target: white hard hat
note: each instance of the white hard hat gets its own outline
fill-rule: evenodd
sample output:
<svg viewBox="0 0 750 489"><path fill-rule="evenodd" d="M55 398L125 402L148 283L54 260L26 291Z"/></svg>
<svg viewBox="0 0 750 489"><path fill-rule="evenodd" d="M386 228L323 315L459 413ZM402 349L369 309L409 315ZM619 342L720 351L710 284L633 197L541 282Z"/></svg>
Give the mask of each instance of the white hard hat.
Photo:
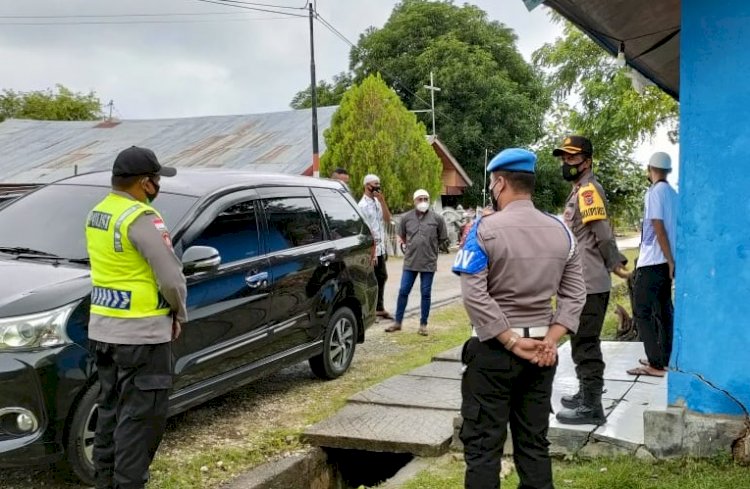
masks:
<svg viewBox="0 0 750 489"><path fill-rule="evenodd" d="M429 194L426 190L422 189L419 189L414 192L413 196L413 200L415 200L420 197L425 197L429 199Z"/></svg>
<svg viewBox="0 0 750 489"><path fill-rule="evenodd" d="M656 152L649 158L649 167L670 171L672 169L670 156L664 152Z"/></svg>

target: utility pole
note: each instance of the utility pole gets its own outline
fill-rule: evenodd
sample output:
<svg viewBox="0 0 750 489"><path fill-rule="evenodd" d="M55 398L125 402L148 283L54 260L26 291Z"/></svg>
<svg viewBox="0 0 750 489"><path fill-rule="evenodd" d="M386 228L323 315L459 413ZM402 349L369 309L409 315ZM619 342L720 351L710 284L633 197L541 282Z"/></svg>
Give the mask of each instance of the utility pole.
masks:
<svg viewBox="0 0 750 489"><path fill-rule="evenodd" d="M482 195L483 195L482 206L483 208L487 206L486 198L487 186L487 174L488 154L488 150L486 147L485 152L485 158L483 170L484 177L484 181Z"/></svg>
<svg viewBox="0 0 750 489"><path fill-rule="evenodd" d="M112 121L112 114L114 103L111 99L107 105L108 108L109 106L109 115L108 120Z"/></svg>
<svg viewBox="0 0 750 489"><path fill-rule="evenodd" d="M310 68L311 80L311 98L312 120L312 134L313 156L312 168L313 170L313 177L319 177L319 153L318 132L317 109L316 79L314 53L314 32L313 28L315 12L313 2L309 0L308 4L309 14L310 44L311 62Z"/></svg>
<svg viewBox="0 0 750 489"><path fill-rule="evenodd" d="M436 136L435 110L435 92L442 90L434 85L433 73L431 70L430 75L430 85L424 85L424 88L430 90L431 94L431 103L432 125L432 133L433 137Z"/></svg>

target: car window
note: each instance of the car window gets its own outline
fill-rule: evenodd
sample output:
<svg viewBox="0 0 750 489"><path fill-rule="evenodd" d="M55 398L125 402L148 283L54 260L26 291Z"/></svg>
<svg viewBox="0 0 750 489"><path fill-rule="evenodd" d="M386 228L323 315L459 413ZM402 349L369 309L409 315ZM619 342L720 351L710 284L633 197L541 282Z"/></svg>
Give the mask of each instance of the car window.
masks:
<svg viewBox="0 0 750 489"><path fill-rule="evenodd" d="M362 228L362 221L359 215L352 205L341 192L332 189L314 188L312 192L322 211L328 224L332 239L337 239L360 235Z"/></svg>
<svg viewBox="0 0 750 489"><path fill-rule="evenodd" d="M260 246L256 210L256 201L251 200L235 204L222 211L201 233L190 245L212 246L219 251L223 263L228 263L255 257L260 254Z"/></svg>
<svg viewBox="0 0 750 489"><path fill-rule="evenodd" d="M265 199L264 203L268 224L268 234L266 238L266 242L270 252L316 243L323 240L323 229L321 217L311 197L286 197L280 198Z"/></svg>
<svg viewBox="0 0 750 489"><path fill-rule="evenodd" d="M16 200L9 202L0 209L0 246L29 248L57 255L66 258L86 258L85 223L89 213L111 190L107 187L61 184L49 185ZM195 197L164 193L160 193L153 206L160 212L171 231L175 226L197 200Z"/></svg>

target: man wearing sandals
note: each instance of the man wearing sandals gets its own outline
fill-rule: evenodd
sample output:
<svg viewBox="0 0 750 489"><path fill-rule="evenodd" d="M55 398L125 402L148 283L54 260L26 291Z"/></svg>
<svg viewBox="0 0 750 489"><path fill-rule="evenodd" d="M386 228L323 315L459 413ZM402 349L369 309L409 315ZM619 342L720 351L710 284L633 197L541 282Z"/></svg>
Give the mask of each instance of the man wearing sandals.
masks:
<svg viewBox="0 0 750 489"><path fill-rule="evenodd" d="M385 329L386 332L393 332L402 330L402 323L409 296L417 277L420 276L421 301L420 325L418 331L420 335L427 336L427 325L431 304L431 294L433 279L437 266L439 247L448 241L446 224L442 217L430 208L430 197L428 192L422 188L414 192L413 197L415 208L404 215L399 222L398 235L405 252L402 278L397 303L396 315L394 324Z"/></svg>
<svg viewBox="0 0 750 489"><path fill-rule="evenodd" d="M669 362L672 348L673 323L672 282L674 278L675 263L674 258L677 206L677 193L665 179L671 171L671 159L666 153L658 152L651 156L648 167L648 174L651 185L645 196L642 236L634 283L634 317L639 334L643 342L647 358L639 361L641 366L628 370L628 374L663 377Z"/></svg>

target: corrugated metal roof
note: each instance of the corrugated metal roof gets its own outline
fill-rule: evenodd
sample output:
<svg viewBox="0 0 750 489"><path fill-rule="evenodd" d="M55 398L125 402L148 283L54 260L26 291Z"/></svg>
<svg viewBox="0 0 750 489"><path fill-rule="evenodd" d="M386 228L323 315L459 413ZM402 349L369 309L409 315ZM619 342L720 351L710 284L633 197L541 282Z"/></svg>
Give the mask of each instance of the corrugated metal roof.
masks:
<svg viewBox="0 0 750 489"><path fill-rule="evenodd" d="M0 124L0 181L8 183L46 183L73 175L76 167L78 173L110 169L117 153L127 147L134 145L152 148L163 164L183 168L193 167L239 169L268 173L273 172L301 175L312 163L311 110L294 110L282 112L262 114L146 120L125 120L114 123L98 121L56 121L6 120ZM329 127L332 116L337 107L323 107L318 109L318 125L320 133L320 154L326 149L322 131Z"/></svg>

